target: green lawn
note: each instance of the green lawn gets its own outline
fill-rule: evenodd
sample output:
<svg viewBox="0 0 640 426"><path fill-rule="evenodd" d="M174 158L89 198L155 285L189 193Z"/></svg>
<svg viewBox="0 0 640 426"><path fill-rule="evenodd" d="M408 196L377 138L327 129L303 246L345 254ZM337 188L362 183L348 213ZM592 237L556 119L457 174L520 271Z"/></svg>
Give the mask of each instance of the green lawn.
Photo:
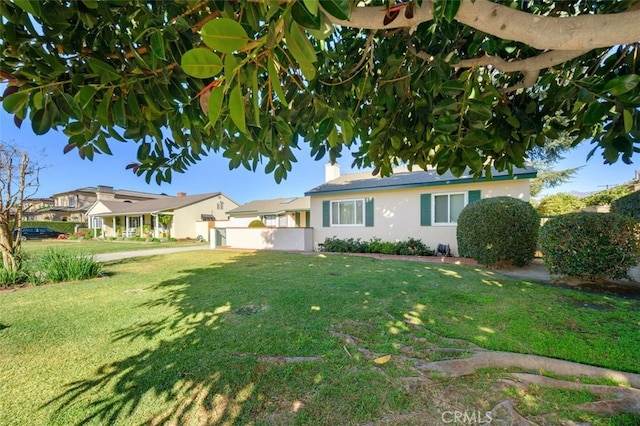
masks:
<svg viewBox="0 0 640 426"><path fill-rule="evenodd" d="M585 292L508 279L487 271L455 266L332 255L198 251L107 264L108 277L86 281L58 284L0 293L0 424L258 424L360 424L378 421L384 424L413 424L407 413L420 413L421 419L436 418L447 407L435 402L455 398L459 406L485 411L505 398L513 398L513 390L497 391L488 385L503 373L492 370L456 380L433 377L422 383L409 363L400 362L402 354L434 361L451 355L436 348L453 345L446 337L468 340L485 348L539 354L631 372L640 372L640 300ZM569 412L570 419L605 424L636 424L640 417L618 416L603 418ZM389 363L377 364L366 353L392 355ZM347 334L366 352L344 344ZM384 423L385 419L405 419L397 422Z"/></svg>
<svg viewBox="0 0 640 426"><path fill-rule="evenodd" d="M27 254L43 252L50 248L58 250L71 250L94 254L124 251L142 250L158 248L181 247L192 245L206 245L210 244L194 241L156 242L140 242L132 241L132 242L117 240L113 241L85 240L29 240L22 243L23 248Z"/></svg>

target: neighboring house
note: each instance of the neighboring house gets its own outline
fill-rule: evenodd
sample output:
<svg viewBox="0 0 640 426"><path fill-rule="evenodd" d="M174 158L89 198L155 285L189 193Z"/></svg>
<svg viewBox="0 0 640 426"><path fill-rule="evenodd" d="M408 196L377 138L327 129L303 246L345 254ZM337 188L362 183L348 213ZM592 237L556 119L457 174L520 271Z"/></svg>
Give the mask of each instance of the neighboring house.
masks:
<svg viewBox="0 0 640 426"><path fill-rule="evenodd" d="M42 220L50 220L49 217L43 218L41 212L53 206L54 202L53 198L28 198L23 201L23 220L31 221Z"/></svg>
<svg viewBox="0 0 640 426"><path fill-rule="evenodd" d="M318 247L328 237L369 239L378 238L384 241L404 240L417 237L434 250L438 244L448 244L453 253L457 253L457 243L456 232L458 215L467 204L483 198L509 196L528 202L530 197L529 181L537 176L534 168L514 169L513 174L494 171L492 180L482 178L475 180L469 174L457 178L448 172L440 176L434 171L409 171L405 169L396 169L392 175L384 178L372 176L370 172L351 174L340 176L337 166L327 165L327 182L310 190L305 195L311 196L311 225L314 229L314 247Z"/></svg>
<svg viewBox="0 0 640 426"><path fill-rule="evenodd" d="M153 200L140 201L133 203L109 200L97 200L87 212L93 228L100 229L102 237L129 236L140 236L147 231L154 237L168 236L176 238L196 238L200 236L208 241L209 228L214 226L216 220L227 220L226 210L237 207L239 205L220 192L187 196L185 193L178 193L178 197L171 197Z"/></svg>
<svg viewBox="0 0 640 426"><path fill-rule="evenodd" d="M31 220L45 220L60 221L87 222L87 211L97 200L105 200L130 203L146 200L159 199L171 199L172 197L165 194L159 194L142 192L129 190L115 189L111 186L99 185L94 187L88 187L80 188L56 194L51 197L53 201L52 205L41 209L29 215Z"/></svg>
<svg viewBox="0 0 640 426"><path fill-rule="evenodd" d="M228 211L230 219L226 227L245 227L254 220L261 220L266 227L310 227L310 197L292 197L290 198L281 198L266 200L255 200Z"/></svg>

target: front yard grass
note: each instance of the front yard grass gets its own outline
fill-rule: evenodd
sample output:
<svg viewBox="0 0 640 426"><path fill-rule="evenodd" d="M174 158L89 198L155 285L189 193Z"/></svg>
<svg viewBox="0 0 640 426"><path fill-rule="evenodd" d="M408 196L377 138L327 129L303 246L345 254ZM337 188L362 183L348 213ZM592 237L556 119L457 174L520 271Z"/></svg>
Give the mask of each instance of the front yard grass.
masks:
<svg viewBox="0 0 640 426"><path fill-rule="evenodd" d="M452 378L418 374L412 360L434 361L461 356L474 344L488 349L541 355L640 374L640 300L613 295L589 293L510 279L485 270L447 265L318 254L244 253L224 251L197 251L106 264L109 277L0 293L0 424L288 424L443 424L447 413L458 411L485 413L505 399L515 401L516 408L540 424L555 424L559 418L548 416L550 410L560 412L561 418L603 425L638 424L638 414L596 415L575 411L572 407L598 398L582 390L559 392L536 386L526 390L508 384L504 371L487 369L466 377ZM386 363L380 355L392 355Z"/></svg>

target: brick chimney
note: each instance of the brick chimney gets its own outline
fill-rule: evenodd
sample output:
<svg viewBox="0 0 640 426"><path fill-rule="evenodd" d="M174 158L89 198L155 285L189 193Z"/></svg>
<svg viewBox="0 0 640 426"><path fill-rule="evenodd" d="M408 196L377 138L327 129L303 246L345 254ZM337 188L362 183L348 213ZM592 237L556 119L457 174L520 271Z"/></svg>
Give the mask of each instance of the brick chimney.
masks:
<svg viewBox="0 0 640 426"><path fill-rule="evenodd" d="M177 197L186 197L187 193L186 195L186 192L178 192L177 195Z"/></svg>

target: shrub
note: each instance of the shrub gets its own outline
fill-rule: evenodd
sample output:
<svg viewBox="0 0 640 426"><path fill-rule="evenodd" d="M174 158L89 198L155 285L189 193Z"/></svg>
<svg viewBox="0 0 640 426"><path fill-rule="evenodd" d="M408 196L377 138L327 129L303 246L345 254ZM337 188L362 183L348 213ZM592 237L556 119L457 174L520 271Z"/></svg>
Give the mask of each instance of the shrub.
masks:
<svg viewBox="0 0 640 426"><path fill-rule="evenodd" d="M469 257L484 265L491 266L504 263L520 266L526 265L534 258L537 241L537 236L540 220L534 208L529 203L510 197L504 196L484 199L467 205L461 212L458 219L457 238L459 254L464 257Z"/></svg>
<svg viewBox="0 0 640 426"><path fill-rule="evenodd" d="M431 256L435 253L419 239L411 238L405 241L392 242L384 241L378 238L373 238L369 241L364 241L352 238L342 239L333 237L331 238L326 238L322 246L322 250L328 252L351 253L375 253L397 255Z"/></svg>
<svg viewBox="0 0 640 426"><path fill-rule="evenodd" d="M43 274L43 279L47 282L60 282L94 278L102 273L102 264L98 263L92 255L81 252L74 252L49 249L42 254L39 261L33 266Z"/></svg>
<svg viewBox="0 0 640 426"><path fill-rule="evenodd" d="M587 207L588 206L609 205L614 201L632 192L634 186L627 184L622 185L600 191L588 196L583 199Z"/></svg>
<svg viewBox="0 0 640 426"><path fill-rule="evenodd" d="M249 228L258 228L265 227L264 223L261 220L255 219L256 220L252 220L248 225Z"/></svg>
<svg viewBox="0 0 640 426"><path fill-rule="evenodd" d="M601 214L589 212L567 214L550 219L542 228L540 234L540 245L544 260L551 274L592 280L605 277L616 278L626 278L629 268L636 265L640 258L640 243L638 237L637 222L629 217L614 213Z"/></svg>
<svg viewBox="0 0 640 426"><path fill-rule="evenodd" d="M612 202L611 207L611 212L614 213L623 214L631 217L639 221L640 221L640 191L636 191Z"/></svg>
<svg viewBox="0 0 640 426"><path fill-rule="evenodd" d="M555 215L567 213L575 211L585 207L584 201L574 195L563 193L551 195L543 198L540 202L536 209L539 215Z"/></svg>

